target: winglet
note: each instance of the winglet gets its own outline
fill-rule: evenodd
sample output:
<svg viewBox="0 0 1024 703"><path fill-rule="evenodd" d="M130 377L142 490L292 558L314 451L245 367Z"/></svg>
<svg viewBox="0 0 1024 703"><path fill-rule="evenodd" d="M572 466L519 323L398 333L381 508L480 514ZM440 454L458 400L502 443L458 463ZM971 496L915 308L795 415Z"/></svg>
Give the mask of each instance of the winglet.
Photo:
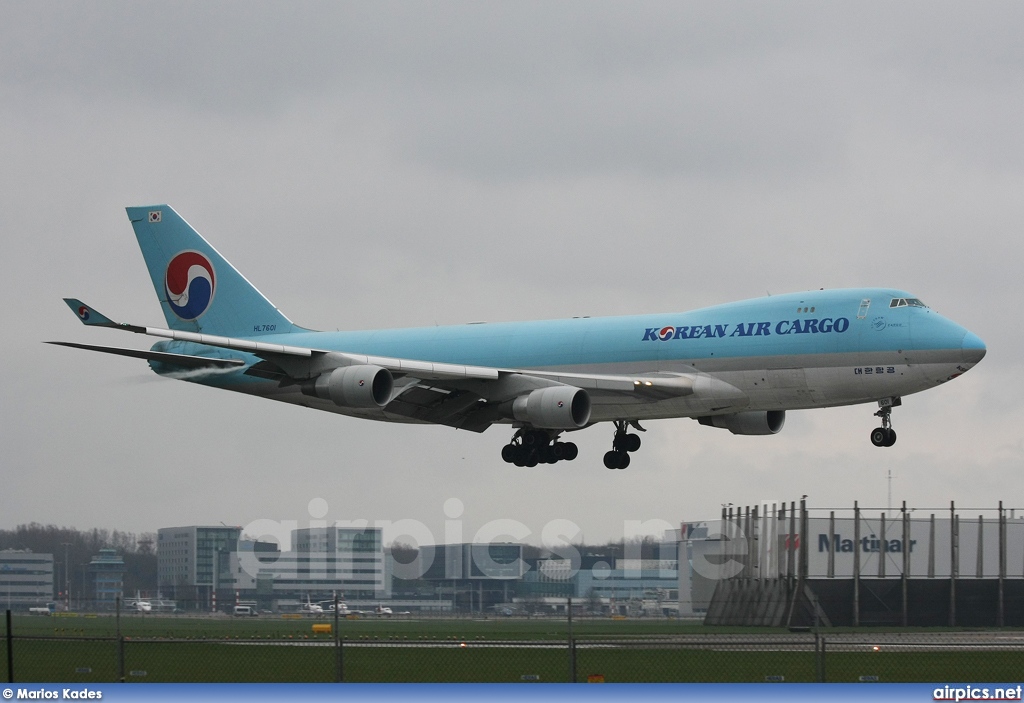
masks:
<svg viewBox="0 0 1024 703"><path fill-rule="evenodd" d="M72 298L64 298L64 301L86 326L118 327L122 326L114 322L91 307L85 304L80 300Z"/></svg>

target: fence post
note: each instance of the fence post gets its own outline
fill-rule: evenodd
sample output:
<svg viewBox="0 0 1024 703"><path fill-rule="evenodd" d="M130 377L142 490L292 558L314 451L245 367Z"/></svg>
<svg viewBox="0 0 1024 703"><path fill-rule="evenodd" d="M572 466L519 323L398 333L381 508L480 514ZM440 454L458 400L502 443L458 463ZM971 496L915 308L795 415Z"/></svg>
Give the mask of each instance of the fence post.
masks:
<svg viewBox="0 0 1024 703"><path fill-rule="evenodd" d="M820 674L819 682L824 684L827 680L826 661L826 640L822 635L820 645L820 668L819 670Z"/></svg>
<svg viewBox="0 0 1024 703"><path fill-rule="evenodd" d="M121 632L120 623L121 597L117 596L115 600L116 612L116 628L117 650L117 676L118 682L125 682L124 651L124 640Z"/></svg>
<svg viewBox="0 0 1024 703"><path fill-rule="evenodd" d="M814 607L813 631L814 635L815 659L815 664L817 680L820 684L824 682L824 638L820 633L820 617L821 609L817 598L816 597L811 599Z"/></svg>
<svg viewBox="0 0 1024 703"><path fill-rule="evenodd" d="M13 644L12 621L12 610L6 609L6 635L8 683L14 683L13 664Z"/></svg>
<svg viewBox="0 0 1024 703"><path fill-rule="evenodd" d="M854 501L854 541L853 564L853 626L857 628L860 624L860 515L860 511L858 501Z"/></svg>
<svg viewBox="0 0 1024 703"><path fill-rule="evenodd" d="M815 671L815 678L817 682L821 683L821 662L820 651L821 639L819 634L815 628L814 637L814 649Z"/></svg>
<svg viewBox="0 0 1024 703"><path fill-rule="evenodd" d="M834 578L835 574L835 556L838 550L837 540L835 538L835 511L830 511L829 524L829 549L827 565L827 578Z"/></svg>
<svg viewBox="0 0 1024 703"><path fill-rule="evenodd" d="M950 591L949 610L949 627L955 627L956 623L956 582L959 564L958 539L959 538L957 517L955 513L955 502L951 500L950 507L950 532L951 536L950 553Z"/></svg>
<svg viewBox="0 0 1024 703"><path fill-rule="evenodd" d="M567 600L568 630L569 670L569 681L572 683L577 683L575 642L573 637L572 620L572 597L570 596Z"/></svg>
<svg viewBox="0 0 1024 703"><path fill-rule="evenodd" d="M344 681L343 663L343 656L342 643L339 629L338 598L335 592L334 601L334 629L336 660L336 682L340 683Z"/></svg>
<svg viewBox="0 0 1024 703"><path fill-rule="evenodd" d="M789 514L789 540L787 550L787 571L789 587L792 592L795 592L795 584L797 568L796 555L797 532L796 521L796 502L791 500ZM787 620L793 614L791 608Z"/></svg>
<svg viewBox="0 0 1024 703"><path fill-rule="evenodd" d="M1006 518L1003 507L1003 502L999 500L998 531L999 557L997 618L997 626L1003 627L1005 623L1004 588L1004 583L1006 576Z"/></svg>
<svg viewBox="0 0 1024 703"><path fill-rule="evenodd" d="M809 514L806 502L806 498L802 498L800 504L799 553L798 570L800 585L801 590L808 579L809 573Z"/></svg>
<svg viewBox="0 0 1024 703"><path fill-rule="evenodd" d="M908 589L908 584L910 568L910 515L907 511L906 504L906 500L902 502L902 543L901 548L902 552L901 579L901 623L903 627L908 626L909 618Z"/></svg>

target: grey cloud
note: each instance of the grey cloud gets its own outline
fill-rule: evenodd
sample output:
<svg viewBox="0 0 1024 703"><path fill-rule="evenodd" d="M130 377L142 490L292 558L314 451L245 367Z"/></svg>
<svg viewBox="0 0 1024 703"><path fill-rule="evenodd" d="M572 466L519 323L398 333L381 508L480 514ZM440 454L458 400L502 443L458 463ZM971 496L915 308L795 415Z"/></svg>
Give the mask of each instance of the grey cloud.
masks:
<svg viewBox="0 0 1024 703"><path fill-rule="evenodd" d="M510 6L458 3L442 5L304 2L278 8L248 3L107 3L99 5L7 5L2 39L12 48L0 74L12 98L26 98L41 91L77 95L84 101L128 101L169 109L275 119L299 103L314 101L327 110L350 110L386 127L408 159L478 178L526 178L606 171L776 177L831 175L843 167L851 132L866 121L890 122L894 131L953 134L949 148L1009 166L1022 149L1012 116L1018 112L1017 96L1002 89L1004 79L1022 66L1022 51L1009 28L1021 11L1012 5L995 5L990 13L971 13L920 2L893 8L884 4L830 10L814 4L719 6L673 3L527 3Z"/></svg>

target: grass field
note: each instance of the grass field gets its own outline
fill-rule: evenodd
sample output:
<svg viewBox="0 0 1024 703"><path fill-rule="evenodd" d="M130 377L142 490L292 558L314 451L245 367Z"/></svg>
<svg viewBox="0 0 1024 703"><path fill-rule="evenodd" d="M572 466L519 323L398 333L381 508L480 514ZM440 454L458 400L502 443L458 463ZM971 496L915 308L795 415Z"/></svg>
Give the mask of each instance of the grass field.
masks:
<svg viewBox="0 0 1024 703"><path fill-rule="evenodd" d="M566 639L568 626L566 619L546 618L410 618L402 615L386 618L366 617L339 619L339 631L349 639L438 638L465 639L489 638L510 639ZM310 634L313 623L334 623L330 615L319 619L309 617L285 618L270 615L255 617L204 616L199 617L147 615L131 614L120 618L121 634L131 637L218 638L227 636L240 638L304 636ZM749 628L706 628L701 625L672 620L613 619L601 618L574 621L573 632L578 636L602 636L625 637L669 635L675 634L740 633L755 632ZM113 616L79 616L72 617L14 616L13 629L17 635L48 635L115 636L117 623Z"/></svg>
<svg viewBox="0 0 1024 703"><path fill-rule="evenodd" d="M502 618L480 619L375 619L341 620L344 681L433 682L568 681L571 673L565 620ZM338 655L331 635L314 635L313 623L332 623L332 619L239 618L123 616L125 679L131 682L233 681L238 682L334 682ZM574 622L577 679L584 682L589 674L601 674L607 682L763 682L768 678L790 682L817 681L817 662L811 635L783 638L784 630L718 630L663 620L586 620ZM846 645L828 650L824 660L828 681L857 681L863 675L883 681L1015 681L1024 669L1024 649L953 647L959 634L929 632L925 641L912 630L913 642L935 642L929 650L913 643L880 647L877 651L840 632L827 633L825 638ZM13 624L16 681L95 683L117 680L118 654L113 617L16 617Z"/></svg>

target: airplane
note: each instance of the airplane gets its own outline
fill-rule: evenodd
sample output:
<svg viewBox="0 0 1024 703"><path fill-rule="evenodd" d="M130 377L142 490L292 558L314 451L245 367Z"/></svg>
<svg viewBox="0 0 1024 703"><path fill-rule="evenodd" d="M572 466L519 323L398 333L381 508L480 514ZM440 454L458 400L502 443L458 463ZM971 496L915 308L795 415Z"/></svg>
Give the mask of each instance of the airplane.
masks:
<svg viewBox="0 0 1024 703"><path fill-rule="evenodd" d="M337 611L338 615L343 617L352 614L357 614L348 607L347 603L343 601L339 601L337 605ZM335 613L335 606L333 601L325 605L325 612L331 614Z"/></svg>
<svg viewBox="0 0 1024 703"><path fill-rule="evenodd" d="M139 591L137 591L136 597L133 599L129 598L125 599L124 603L127 608L132 608L141 613L148 613L152 612L152 604L150 601L142 599Z"/></svg>
<svg viewBox="0 0 1024 703"><path fill-rule="evenodd" d="M301 612L318 617L321 617L324 613L324 607L318 603L312 603L309 595L307 592L307 602L301 605Z"/></svg>
<svg viewBox="0 0 1024 703"><path fill-rule="evenodd" d="M375 615L380 616L389 616L393 615L392 608L378 604L375 609Z"/></svg>
<svg viewBox="0 0 1024 703"><path fill-rule="evenodd" d="M350 416L388 422L439 424L479 433L496 424L510 425L515 433L500 454L506 462L526 466L576 459L579 448L562 436L604 422L614 425L612 448L603 457L607 469L625 469L641 444L642 420L687 418L740 435L773 435L782 430L787 411L875 402L880 423L869 435L874 446L889 447L897 441L890 415L905 396L938 386L967 372L987 354L980 337L933 310L908 292L887 288L826 289L771 296L676 313L342 332L313 331L292 323L168 204L126 208L167 322L166 328L117 323L75 298L64 299L85 325L111 328L161 338L148 351L60 341L48 343L148 360L156 374Z"/></svg>

